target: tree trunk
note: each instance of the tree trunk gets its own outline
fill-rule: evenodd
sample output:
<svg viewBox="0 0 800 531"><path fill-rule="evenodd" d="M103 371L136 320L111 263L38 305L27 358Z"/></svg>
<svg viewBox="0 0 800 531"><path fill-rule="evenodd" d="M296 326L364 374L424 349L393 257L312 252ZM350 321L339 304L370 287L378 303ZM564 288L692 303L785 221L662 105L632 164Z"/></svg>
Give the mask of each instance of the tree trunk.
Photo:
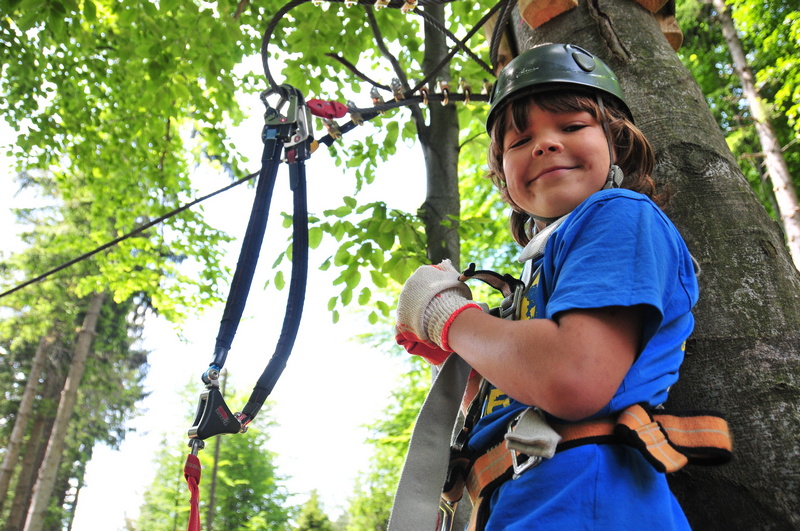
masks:
<svg viewBox="0 0 800 531"><path fill-rule="evenodd" d="M38 345L16 416L6 449L6 454L0 467L0 513L6 501L10 481L22 447L24 437L28 427L39 382L40 375L43 370L49 348L53 341L52 336L43 336Z"/></svg>
<svg viewBox="0 0 800 531"><path fill-rule="evenodd" d="M723 467L689 467L671 477L671 484L695 529L797 529L800 524L799 476L800 420L798 379L800 350L800 277L785 248L783 235L758 202L732 156L700 90L665 39L654 16L633 2L618 0L588 0L533 31L522 23L517 12L514 21L520 50L545 42L572 42L600 55L619 76L637 123L654 145L657 158L656 179L676 191L669 212L703 270L700 276L701 300L695 310L696 328L689 341L680 380L671 393L669 407L685 409L714 409L726 412L735 440L735 461Z"/></svg>
<svg viewBox="0 0 800 531"><path fill-rule="evenodd" d="M747 63L746 55L732 19L730 7L726 5L724 0L710 0L716 11L723 35L731 54L734 64L734 69L742 85L743 91L748 103L760 142L768 176L771 182L777 204L778 214L784 229L789 250L796 268L800 269L800 209L797 196L781 146L764 105L756 89L753 75Z"/></svg>
<svg viewBox="0 0 800 531"><path fill-rule="evenodd" d="M104 297L103 293L94 293L91 298L86 316L78 336L69 372L62 391L55 423L52 430L43 462L39 470L39 475L33 491L33 498L28 513L24 531L41 531L43 524L44 518L55 482L59 464L64 446L68 424L73 412L77 397L78 389L85 370L86 363L96 331L96 327Z"/></svg>
<svg viewBox="0 0 800 531"><path fill-rule="evenodd" d="M72 466L76 462L68 457L66 459L62 456L48 505L59 508L67 514L71 513L74 514L74 505L72 511L67 508L67 497L70 490L70 479L72 476ZM61 519L49 518L43 525L43 531L63 531L62 523ZM74 430L69 431L74 432Z"/></svg>
<svg viewBox="0 0 800 531"><path fill-rule="evenodd" d="M418 132L424 155L427 179L426 200L418 212L424 223L427 237L427 254L431 263L438 263L449 257L456 269L460 268L460 241L458 231L458 221L460 217L460 199L458 185L459 128L456 104L452 102L446 105L432 102L429 107L429 122L427 126L417 121ZM423 68L425 76L429 75L448 52L444 35L426 22ZM425 11L444 24L444 5L430 5L425 7ZM449 65L439 75L445 83L450 81Z"/></svg>
<svg viewBox="0 0 800 531"><path fill-rule="evenodd" d="M52 414L42 413L35 417L31 425L29 435L22 458L20 469L17 479L8 519L2 531L18 531L23 528L30 504L37 473L43 460L52 426L55 420L55 406ZM42 401L50 400L55 404L58 397L60 385L45 385ZM53 372L44 379L49 384L55 379L60 381L57 370Z"/></svg>

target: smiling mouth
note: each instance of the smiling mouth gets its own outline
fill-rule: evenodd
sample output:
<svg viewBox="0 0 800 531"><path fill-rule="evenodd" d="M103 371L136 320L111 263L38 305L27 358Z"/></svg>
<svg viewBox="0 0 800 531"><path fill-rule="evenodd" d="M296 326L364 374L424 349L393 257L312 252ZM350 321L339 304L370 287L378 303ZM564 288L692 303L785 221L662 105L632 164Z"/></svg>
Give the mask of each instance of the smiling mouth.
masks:
<svg viewBox="0 0 800 531"><path fill-rule="evenodd" d="M557 166L555 167L547 168L534 177L533 181L537 180L541 177L556 171L573 169L573 167L561 166Z"/></svg>

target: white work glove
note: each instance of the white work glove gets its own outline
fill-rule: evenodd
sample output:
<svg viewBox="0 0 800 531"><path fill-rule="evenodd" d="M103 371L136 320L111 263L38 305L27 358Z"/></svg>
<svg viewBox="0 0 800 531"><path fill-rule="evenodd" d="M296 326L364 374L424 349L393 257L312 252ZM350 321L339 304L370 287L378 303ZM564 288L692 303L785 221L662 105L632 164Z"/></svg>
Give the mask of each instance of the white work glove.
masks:
<svg viewBox="0 0 800 531"><path fill-rule="evenodd" d="M447 336L450 324L461 311L471 307L484 309L472 300L471 290L459 279L459 273L448 259L437 265L420 266L404 285L398 302L395 332L396 341L409 352L423 357L432 363L437 365L442 363L452 351L447 340Z"/></svg>

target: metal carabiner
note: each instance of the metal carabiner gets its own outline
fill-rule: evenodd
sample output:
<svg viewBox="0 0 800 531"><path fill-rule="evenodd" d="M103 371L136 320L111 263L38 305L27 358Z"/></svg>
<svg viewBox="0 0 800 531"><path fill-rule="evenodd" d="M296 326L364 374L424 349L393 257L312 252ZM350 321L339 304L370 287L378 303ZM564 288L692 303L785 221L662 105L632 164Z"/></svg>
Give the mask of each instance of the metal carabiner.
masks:
<svg viewBox="0 0 800 531"><path fill-rule="evenodd" d="M523 462L519 463L519 457L525 454L520 454L514 450L508 449L511 454L513 471L512 479L517 479L526 471L539 465L543 459L541 456L525 456L528 458Z"/></svg>
<svg viewBox="0 0 800 531"><path fill-rule="evenodd" d="M298 114L301 113L301 106L306 108L302 94L295 88L289 85L281 85L271 87L260 94L260 98L266 109L264 117L266 125L283 126L290 126L298 122ZM277 104L273 106L269 103L268 98L276 93L279 98ZM282 109L288 104L286 112L281 115Z"/></svg>
<svg viewBox="0 0 800 531"><path fill-rule="evenodd" d="M458 502L451 502L443 498L440 499L439 512L437 531L452 531L455 518L456 509Z"/></svg>
<svg viewBox="0 0 800 531"><path fill-rule="evenodd" d="M539 465L544 459L540 456L523 454L511 448L507 448L511 455L513 472L512 479L517 479L526 471ZM527 411L526 409L512 420L508 425L507 432L513 432L520 419ZM527 458L524 461L520 462L520 457L524 456Z"/></svg>

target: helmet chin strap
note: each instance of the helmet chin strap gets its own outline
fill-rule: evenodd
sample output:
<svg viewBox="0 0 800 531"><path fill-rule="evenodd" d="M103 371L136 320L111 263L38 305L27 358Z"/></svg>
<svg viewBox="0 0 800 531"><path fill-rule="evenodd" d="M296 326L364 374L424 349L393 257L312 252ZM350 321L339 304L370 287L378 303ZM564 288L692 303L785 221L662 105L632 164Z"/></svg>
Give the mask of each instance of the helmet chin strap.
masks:
<svg viewBox="0 0 800 531"><path fill-rule="evenodd" d="M607 117L604 106L602 96L597 92L596 97L601 115L601 122L607 141L609 152L610 168L604 185L602 189L618 188L621 186L624 176L623 172L619 166L615 164L615 159L610 132L607 121Z"/></svg>

